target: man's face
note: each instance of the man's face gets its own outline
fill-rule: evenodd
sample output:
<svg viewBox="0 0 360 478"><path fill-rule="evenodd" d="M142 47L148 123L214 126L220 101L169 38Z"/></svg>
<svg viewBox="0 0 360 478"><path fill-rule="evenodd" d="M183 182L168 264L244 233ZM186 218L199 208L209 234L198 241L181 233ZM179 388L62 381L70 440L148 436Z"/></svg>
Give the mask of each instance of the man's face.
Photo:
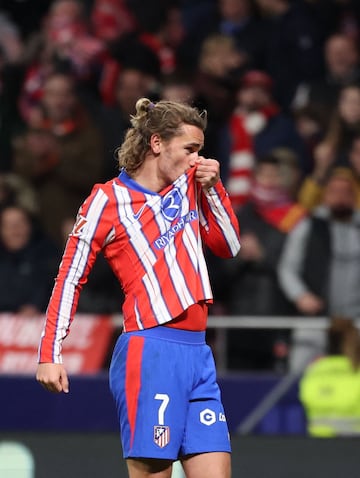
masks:
<svg viewBox="0 0 360 478"><path fill-rule="evenodd" d="M182 127L182 133L168 141L161 140L160 138L157 146L159 151L158 156L158 174L163 183L163 187L165 187L174 181L185 172L196 164L196 162L199 156L198 154L203 146L204 140L204 134L202 130L195 126L185 124Z"/></svg>
<svg viewBox="0 0 360 478"><path fill-rule="evenodd" d="M72 81L66 77L61 75L54 76L47 81L44 88L43 104L50 119L56 122L64 121L71 118L76 105L76 98Z"/></svg>
<svg viewBox="0 0 360 478"><path fill-rule="evenodd" d="M269 93L263 88L259 86L249 86L240 88L238 92L237 97L238 104L242 110L250 112L256 111L261 109L269 104L271 100Z"/></svg>
<svg viewBox="0 0 360 478"><path fill-rule="evenodd" d="M138 99L146 95L147 91L147 83L145 75L140 71L133 69L127 69L122 72L119 79L116 91L116 97L119 107L126 117L135 113L135 104Z"/></svg>
<svg viewBox="0 0 360 478"><path fill-rule="evenodd" d="M281 177L278 165L265 163L260 165L259 165L255 174L255 178L257 183L266 188L276 188L281 187Z"/></svg>
<svg viewBox="0 0 360 478"><path fill-rule="evenodd" d="M22 249L27 244L30 239L31 233L31 226L26 214L22 210L15 207L9 207L2 213L0 232L1 239L6 248L10 251L16 251Z"/></svg>
<svg viewBox="0 0 360 478"><path fill-rule="evenodd" d="M339 103L339 113L341 117L346 123L353 124L357 124L360 120L360 88L357 86L350 86L345 88L340 92Z"/></svg>
<svg viewBox="0 0 360 478"><path fill-rule="evenodd" d="M329 39L325 47L325 61L329 70L334 76L345 77L351 73L358 61L358 54L352 41L344 36L338 35Z"/></svg>
<svg viewBox="0 0 360 478"><path fill-rule="evenodd" d="M354 210L356 202L356 196L355 187L352 182L348 179L340 177L336 177L331 179L330 179L325 189L324 198L324 204L329 207L333 217L340 220L345 220L350 218Z"/></svg>

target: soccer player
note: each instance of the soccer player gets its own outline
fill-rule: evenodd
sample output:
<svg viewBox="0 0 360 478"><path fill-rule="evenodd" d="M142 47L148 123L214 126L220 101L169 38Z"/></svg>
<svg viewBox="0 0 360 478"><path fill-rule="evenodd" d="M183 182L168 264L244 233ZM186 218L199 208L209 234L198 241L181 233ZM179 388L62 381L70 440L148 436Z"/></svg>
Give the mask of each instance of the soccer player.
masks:
<svg viewBox="0 0 360 478"><path fill-rule="evenodd" d="M98 253L101 249L123 287L125 298L123 309L123 330L115 346L110 367L110 387L116 403L120 424L123 454L126 460L130 478L170 478L173 461L181 460L187 478L230 478L231 471L229 434L216 376L213 354L205 341L208 304L212 303L212 293L203 250L204 245L221 257L233 257L239 252L239 227L227 194L221 182L218 161L202 157L199 153L203 146L207 115L188 105L169 101L160 101L155 104L145 97L137 101L135 115L131 117L131 125L118 152L120 175L104 184L97 184L81 206L72 232L69 236L48 308L46 321L39 347L39 363L36 378L48 391L68 393L69 383L61 355L61 345L68 332L75 313L80 292Z"/></svg>

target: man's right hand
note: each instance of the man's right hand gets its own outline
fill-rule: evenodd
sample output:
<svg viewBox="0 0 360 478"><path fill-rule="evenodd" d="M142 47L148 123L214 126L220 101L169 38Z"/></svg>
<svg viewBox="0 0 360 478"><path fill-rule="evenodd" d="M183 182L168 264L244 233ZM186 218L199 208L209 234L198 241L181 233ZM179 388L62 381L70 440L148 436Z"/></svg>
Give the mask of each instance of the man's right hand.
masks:
<svg viewBox="0 0 360 478"><path fill-rule="evenodd" d="M66 371L62 364L48 363L40 363L37 370L36 377L37 381L47 390L54 393L61 393L59 392L69 393L69 383Z"/></svg>
<svg viewBox="0 0 360 478"><path fill-rule="evenodd" d="M297 309L304 315L315 315L319 313L324 310L324 303L322 299L315 295L310 292L306 292L297 299L296 302Z"/></svg>

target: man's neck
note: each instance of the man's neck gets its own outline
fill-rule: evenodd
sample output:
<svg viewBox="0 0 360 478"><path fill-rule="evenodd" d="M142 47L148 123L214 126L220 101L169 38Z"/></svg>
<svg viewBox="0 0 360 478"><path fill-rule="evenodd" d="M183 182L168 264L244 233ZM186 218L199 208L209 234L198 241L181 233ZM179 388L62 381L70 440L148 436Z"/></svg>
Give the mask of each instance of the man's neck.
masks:
<svg viewBox="0 0 360 478"><path fill-rule="evenodd" d="M157 160L155 156L148 156L144 161L142 165L131 175L132 179L149 191L158 192L165 188L167 185L161 177L159 177L157 167Z"/></svg>

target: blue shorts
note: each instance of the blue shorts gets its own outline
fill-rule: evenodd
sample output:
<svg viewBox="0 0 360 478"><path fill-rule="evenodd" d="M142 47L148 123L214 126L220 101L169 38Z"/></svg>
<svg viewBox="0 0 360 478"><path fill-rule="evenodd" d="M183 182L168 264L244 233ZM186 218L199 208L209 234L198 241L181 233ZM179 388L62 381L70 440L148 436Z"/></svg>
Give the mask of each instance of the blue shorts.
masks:
<svg viewBox="0 0 360 478"><path fill-rule="evenodd" d="M110 367L110 388L116 402L119 419L124 458L154 458L175 460L184 455L207 452L231 452L229 434L219 389L216 379L216 369L211 349L205 342L205 332L186 331L160 326L142 331L121 334L115 346Z"/></svg>

